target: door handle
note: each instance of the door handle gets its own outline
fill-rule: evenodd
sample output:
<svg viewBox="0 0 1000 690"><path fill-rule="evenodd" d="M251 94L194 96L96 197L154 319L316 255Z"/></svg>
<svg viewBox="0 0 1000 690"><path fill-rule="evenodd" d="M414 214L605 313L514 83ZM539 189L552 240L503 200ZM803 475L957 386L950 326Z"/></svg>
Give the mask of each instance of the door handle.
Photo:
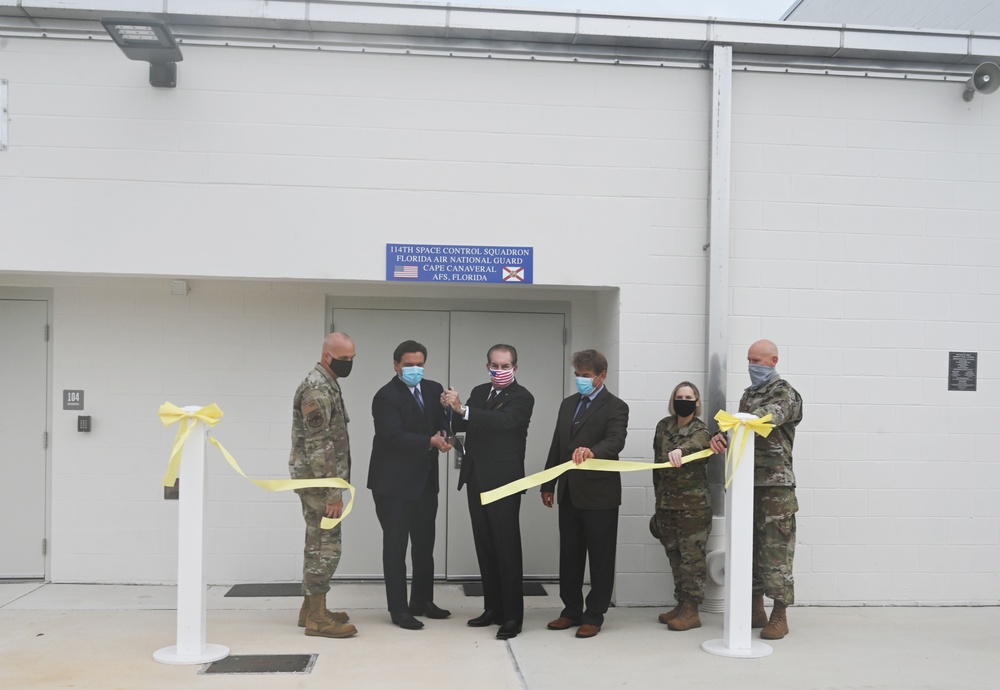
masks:
<svg viewBox="0 0 1000 690"><path fill-rule="evenodd" d="M454 456L454 469L460 470L465 453L464 448L464 434L454 436L453 448Z"/></svg>

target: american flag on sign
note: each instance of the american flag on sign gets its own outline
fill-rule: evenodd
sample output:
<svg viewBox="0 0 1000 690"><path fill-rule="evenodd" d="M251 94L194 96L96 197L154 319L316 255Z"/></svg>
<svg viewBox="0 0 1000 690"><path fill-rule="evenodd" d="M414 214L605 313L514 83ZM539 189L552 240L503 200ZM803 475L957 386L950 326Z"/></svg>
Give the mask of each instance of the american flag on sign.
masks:
<svg viewBox="0 0 1000 690"><path fill-rule="evenodd" d="M418 278L418 266L414 265L409 265L407 266L396 266L393 273L393 278L407 278L414 279Z"/></svg>
<svg viewBox="0 0 1000 690"><path fill-rule="evenodd" d="M503 270L504 271L503 280L505 282L515 281L516 282L524 282L524 267L504 267Z"/></svg>

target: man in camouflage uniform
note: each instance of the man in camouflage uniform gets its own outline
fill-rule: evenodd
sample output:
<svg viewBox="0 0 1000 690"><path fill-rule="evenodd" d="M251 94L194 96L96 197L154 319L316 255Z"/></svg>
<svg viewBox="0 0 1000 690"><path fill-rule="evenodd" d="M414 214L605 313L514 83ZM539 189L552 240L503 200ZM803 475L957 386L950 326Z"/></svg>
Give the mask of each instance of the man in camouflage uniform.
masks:
<svg viewBox="0 0 1000 690"><path fill-rule="evenodd" d="M751 345L748 353L749 371L752 385L744 391L738 411L761 417L771 413L775 427L767 438L756 436L754 462L753 593L752 628L762 628L761 637L765 639L782 639L788 632L786 607L794 603L793 563L795 544L797 504L792 452L796 427L802 418L802 400L797 391L777 375L778 349L770 340L761 340ZM725 437L719 434L712 438L711 448L717 452L724 452L726 445ZM769 620L764 608L763 598L765 594L775 601Z"/></svg>
<svg viewBox="0 0 1000 690"><path fill-rule="evenodd" d="M349 481L351 464L347 426L349 422L338 381L349 375L355 354L355 344L346 334L334 332L328 335L324 342L320 361L299 386L293 400L292 448L289 461L290 476L294 479L339 478ZM339 518L344 508L342 489L336 488L316 487L296 490L300 498L306 526L302 588L304 599L299 615L299 627L305 627L305 635L338 638L353 636L357 631L346 612L329 612L326 607L326 594L330 588L330 581L339 564L342 547L341 524L330 530L320 529L322 517Z"/></svg>

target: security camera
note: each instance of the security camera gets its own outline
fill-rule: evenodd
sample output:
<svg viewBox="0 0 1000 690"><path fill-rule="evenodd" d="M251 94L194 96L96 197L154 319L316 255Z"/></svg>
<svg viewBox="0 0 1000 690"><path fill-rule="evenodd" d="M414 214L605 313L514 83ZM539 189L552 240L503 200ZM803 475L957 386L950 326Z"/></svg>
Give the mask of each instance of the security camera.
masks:
<svg viewBox="0 0 1000 690"><path fill-rule="evenodd" d="M965 90L963 94L963 99L967 102L971 102L976 92L986 94L990 94L996 91L1000 86L1000 68L997 64L990 62L986 62L979 65L976 69L972 77L967 81Z"/></svg>

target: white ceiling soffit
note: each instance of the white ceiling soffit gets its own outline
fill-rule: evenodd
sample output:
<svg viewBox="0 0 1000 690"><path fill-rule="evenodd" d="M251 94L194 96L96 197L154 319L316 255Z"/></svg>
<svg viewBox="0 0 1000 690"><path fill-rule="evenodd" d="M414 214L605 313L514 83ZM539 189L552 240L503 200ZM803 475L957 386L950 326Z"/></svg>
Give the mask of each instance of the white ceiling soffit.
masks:
<svg viewBox="0 0 1000 690"><path fill-rule="evenodd" d="M891 27L904 27L937 30L971 31L991 33L1000 32L1000 0L798 0L781 18L796 22L839 23L857 25Z"/></svg>
<svg viewBox="0 0 1000 690"><path fill-rule="evenodd" d="M485 8L435 4L316 0L0 0L0 35L106 39L98 19L111 16L153 17L165 20L182 43L273 47L300 47L379 50L529 57L646 63L678 61L707 63L712 44L733 45L735 64L831 64L859 68L869 65L971 65L1000 56L1000 36L959 32L825 25Z"/></svg>

